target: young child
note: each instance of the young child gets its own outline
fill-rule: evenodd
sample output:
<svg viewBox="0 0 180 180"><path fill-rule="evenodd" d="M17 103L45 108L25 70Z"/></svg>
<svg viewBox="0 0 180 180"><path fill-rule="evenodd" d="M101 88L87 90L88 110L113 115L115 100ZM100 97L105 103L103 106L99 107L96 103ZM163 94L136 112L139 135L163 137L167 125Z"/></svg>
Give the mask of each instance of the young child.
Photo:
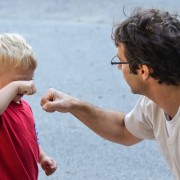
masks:
<svg viewBox="0 0 180 180"><path fill-rule="evenodd" d="M55 161L46 155L40 147L37 140L37 136L35 128L35 124L31 108L28 103L21 99L25 95L31 95L35 93L36 89L33 80L34 72L36 68L37 64L35 55L31 47L26 42L23 37L17 34L2 34L0 37L0 179L7 180L38 180L38 162L44 170L47 175L51 175L56 170L57 166Z"/></svg>

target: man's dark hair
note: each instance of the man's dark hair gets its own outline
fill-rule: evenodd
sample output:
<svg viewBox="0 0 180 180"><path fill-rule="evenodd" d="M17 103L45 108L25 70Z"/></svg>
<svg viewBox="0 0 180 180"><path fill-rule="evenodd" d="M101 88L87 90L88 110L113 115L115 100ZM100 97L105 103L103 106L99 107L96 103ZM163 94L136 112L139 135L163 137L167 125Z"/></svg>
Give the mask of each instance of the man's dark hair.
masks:
<svg viewBox="0 0 180 180"><path fill-rule="evenodd" d="M177 17L177 14L171 14L167 12L156 9L147 9L143 10L137 7L132 14L124 21L120 24L115 25L113 29L112 38L117 47L119 43L123 43L125 50L125 56L129 64L132 73L137 74L137 69L139 69L139 65L144 64L153 69L151 76L159 81L159 83L165 83L169 85L180 85L180 22Z"/></svg>

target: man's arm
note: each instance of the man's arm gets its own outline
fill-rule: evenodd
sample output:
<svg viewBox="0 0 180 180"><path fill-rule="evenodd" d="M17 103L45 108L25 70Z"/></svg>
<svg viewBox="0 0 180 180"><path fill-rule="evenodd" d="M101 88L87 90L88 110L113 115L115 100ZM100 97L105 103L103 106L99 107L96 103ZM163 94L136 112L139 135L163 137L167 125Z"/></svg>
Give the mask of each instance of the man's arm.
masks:
<svg viewBox="0 0 180 180"><path fill-rule="evenodd" d="M67 95L61 92L54 89L49 89L49 91L45 94L41 100L41 104L43 109L48 112L52 112L56 111L65 113L69 112L73 115L88 127L96 133L102 137L110 141L118 143L127 146L132 145L141 141L142 140L132 135L127 129L124 122L125 114L108 110L105 110L97 107L89 103Z"/></svg>

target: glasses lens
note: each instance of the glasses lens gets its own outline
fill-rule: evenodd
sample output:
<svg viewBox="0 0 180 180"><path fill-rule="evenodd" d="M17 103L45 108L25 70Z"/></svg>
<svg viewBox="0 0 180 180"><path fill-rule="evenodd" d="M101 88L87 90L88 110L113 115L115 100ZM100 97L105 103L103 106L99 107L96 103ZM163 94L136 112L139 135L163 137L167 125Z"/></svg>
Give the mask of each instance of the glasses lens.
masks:
<svg viewBox="0 0 180 180"><path fill-rule="evenodd" d="M117 55L113 57L111 61L111 64L119 64L120 62L120 60L118 56Z"/></svg>
<svg viewBox="0 0 180 180"><path fill-rule="evenodd" d="M127 62L121 61L121 60L117 55L113 57L111 61L111 65L120 64L130 64Z"/></svg>
<svg viewBox="0 0 180 180"><path fill-rule="evenodd" d="M118 56L116 56L113 58L113 62L120 62L120 58L119 60Z"/></svg>

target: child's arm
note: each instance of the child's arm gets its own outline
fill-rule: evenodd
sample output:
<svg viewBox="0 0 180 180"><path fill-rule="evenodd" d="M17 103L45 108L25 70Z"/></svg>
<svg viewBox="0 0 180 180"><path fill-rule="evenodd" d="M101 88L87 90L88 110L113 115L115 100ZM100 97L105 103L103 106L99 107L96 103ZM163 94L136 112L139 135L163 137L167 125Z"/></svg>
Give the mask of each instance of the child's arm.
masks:
<svg viewBox="0 0 180 180"><path fill-rule="evenodd" d="M52 174L56 171L57 167L56 161L51 158L48 156L46 154L39 145L40 156L39 161L39 163L44 171L46 172L44 173L48 176Z"/></svg>
<svg viewBox="0 0 180 180"><path fill-rule="evenodd" d="M33 81L14 81L10 83L1 89L0 90L0 100L1 98L0 105L0 116L3 113L9 104L17 94L25 95L24 94L30 95L35 93L36 91L36 89L34 85Z"/></svg>

